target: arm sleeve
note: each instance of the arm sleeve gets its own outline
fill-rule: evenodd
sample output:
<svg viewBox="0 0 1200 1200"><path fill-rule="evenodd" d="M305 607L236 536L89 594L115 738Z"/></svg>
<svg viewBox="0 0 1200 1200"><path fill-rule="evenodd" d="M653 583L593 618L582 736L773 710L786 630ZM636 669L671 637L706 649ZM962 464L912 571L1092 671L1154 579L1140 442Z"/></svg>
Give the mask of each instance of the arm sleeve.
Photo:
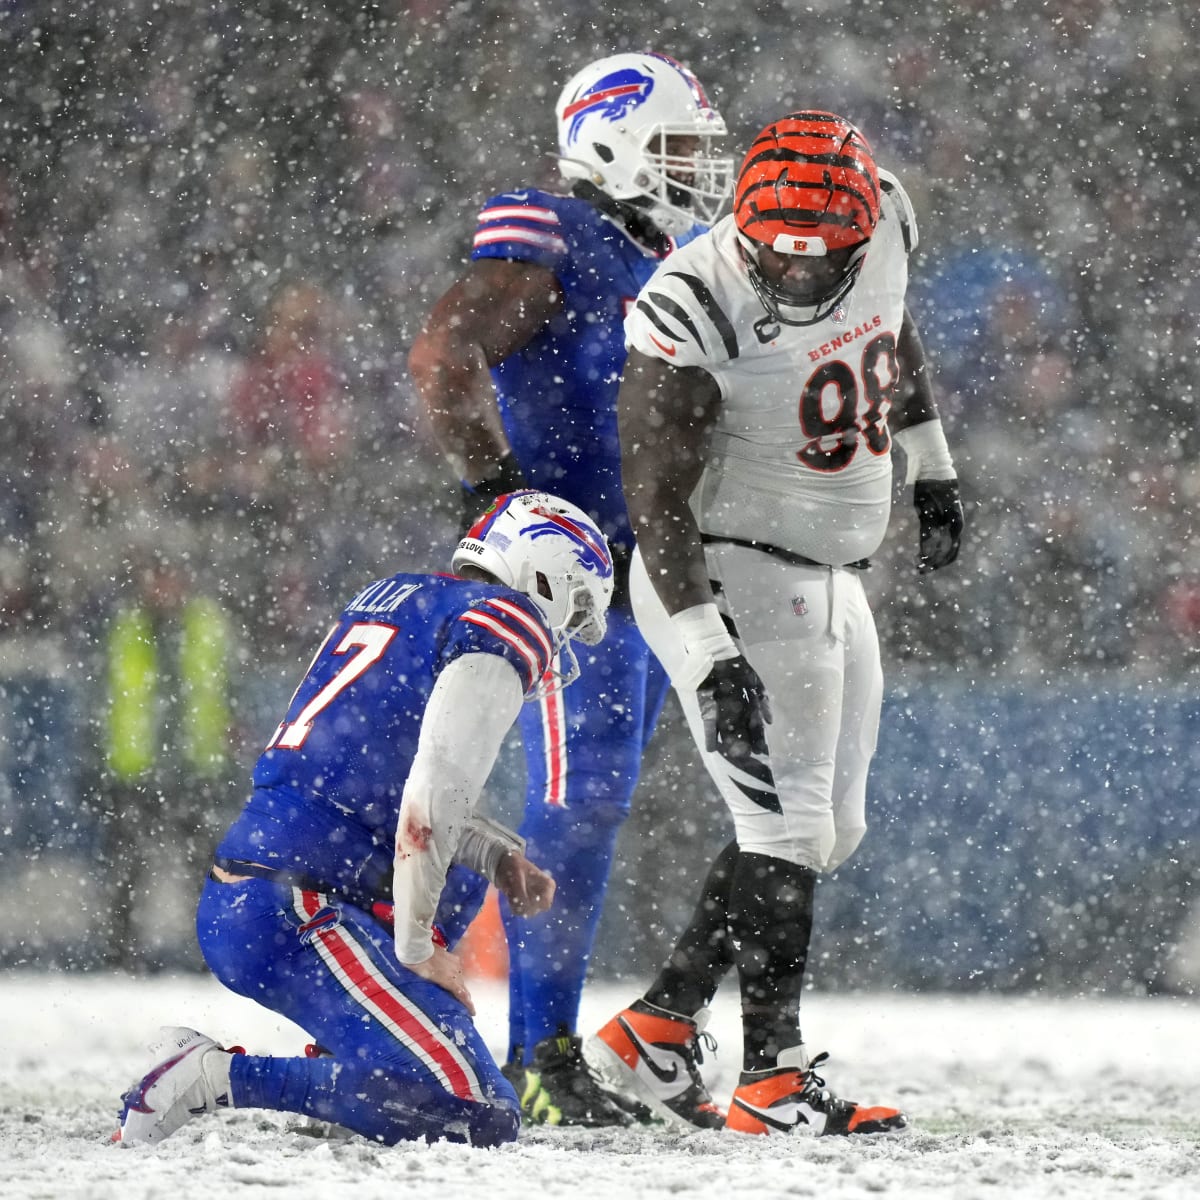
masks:
<svg viewBox="0 0 1200 1200"><path fill-rule="evenodd" d="M518 670L505 659L495 654L473 653L458 657L439 674L422 719L417 751L403 793L394 859L395 939L400 962L413 963L425 961L433 953L432 922L448 869L504 738L521 709L524 689Z"/></svg>

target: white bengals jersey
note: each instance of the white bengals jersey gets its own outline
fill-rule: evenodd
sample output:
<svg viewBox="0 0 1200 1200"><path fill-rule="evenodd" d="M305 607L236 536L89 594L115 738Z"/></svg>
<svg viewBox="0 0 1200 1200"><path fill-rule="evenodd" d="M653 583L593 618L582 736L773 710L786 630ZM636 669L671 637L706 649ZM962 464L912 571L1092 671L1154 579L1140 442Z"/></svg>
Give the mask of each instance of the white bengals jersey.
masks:
<svg viewBox="0 0 1200 1200"><path fill-rule="evenodd" d="M821 563L844 566L872 554L883 539L890 513L892 464L888 413L898 376L896 347L904 312L908 255L916 240L911 207L899 184L886 174L880 219L853 290L832 315L811 326L781 325L768 316L752 287L738 247L733 216L725 217L705 236L676 251L646 283L624 325L629 346L677 366L700 366L716 380L723 399L707 452L703 476L691 500L702 533L771 544Z"/></svg>

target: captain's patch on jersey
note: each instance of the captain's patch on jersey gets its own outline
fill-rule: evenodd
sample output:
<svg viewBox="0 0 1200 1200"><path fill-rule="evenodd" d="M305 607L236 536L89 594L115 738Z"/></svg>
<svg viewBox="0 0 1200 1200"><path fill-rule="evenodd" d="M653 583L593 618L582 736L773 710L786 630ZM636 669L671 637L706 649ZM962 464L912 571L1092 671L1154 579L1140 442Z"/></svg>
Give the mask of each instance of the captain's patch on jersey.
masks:
<svg viewBox="0 0 1200 1200"><path fill-rule="evenodd" d="M806 598L802 596L792 597L791 605L793 613L797 616L803 617L808 614L809 609L807 603Z"/></svg>

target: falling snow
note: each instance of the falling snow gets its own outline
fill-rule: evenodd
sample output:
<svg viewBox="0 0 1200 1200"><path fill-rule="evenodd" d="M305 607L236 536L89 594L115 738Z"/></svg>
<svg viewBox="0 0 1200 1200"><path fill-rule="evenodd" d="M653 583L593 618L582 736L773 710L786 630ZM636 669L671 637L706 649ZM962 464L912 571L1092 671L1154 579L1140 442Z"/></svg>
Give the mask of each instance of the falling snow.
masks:
<svg viewBox="0 0 1200 1200"><path fill-rule="evenodd" d="M564 4L505 0L176 4L0 2L0 940L1 998L0 1196L60 1197L348 1191L362 1197L484 1190L491 1196L714 1195L748 1187L796 1197L1192 1197L1200 1177L1195 995L1200 984L1200 576L1195 143L1200 124L1200 57L1191 7L1168 0L902 0ZM441 569L456 525L457 486L417 405L405 355L425 312L466 260L478 205L494 191L555 181L552 105L563 79L591 57L653 45L701 74L738 151L764 122L796 107L826 107L855 119L913 198L920 235L909 288L962 483L969 530L954 570L917 575L915 515L900 488L887 544L867 574L888 687L863 851L821 890L807 1007L844 1089L900 1101L915 1124L901 1141L750 1145L714 1135L527 1133L517 1145L487 1155L448 1145L394 1150L292 1134L280 1115L234 1113L143 1155L105 1145L117 1091L144 1065L142 1045L161 1019L291 1053L300 1034L223 994L200 971L190 918L209 855L333 610L387 569ZM647 980L688 915L698 873L729 830L675 710L668 708L625 830L595 955L587 1015L597 1020ZM510 745L488 787L492 810L511 817L522 766ZM160 657L114 682L115 646L150 641ZM135 693L166 723L143 729L116 700ZM739 1040L728 1007L717 1021L726 1048ZM499 1044L502 998L482 1018ZM726 1091L734 1068L727 1052L716 1065Z"/></svg>
<svg viewBox="0 0 1200 1200"><path fill-rule="evenodd" d="M229 1190L252 1199L302 1187L307 1195L375 1197L465 1195L511 1198L717 1197L753 1190L775 1196L971 1200L1191 1200L1200 1170L1200 1058L1186 1049L1195 1041L1196 1006L1173 999L1112 1001L891 995L813 996L806 1003L807 1038L832 1052L826 1079L843 1095L904 1106L913 1123L906 1135L856 1142L841 1139L747 1140L729 1133L524 1129L517 1143L489 1152L444 1143L384 1148L360 1140L318 1140L284 1114L236 1111L193 1122L155 1149L110 1146L118 1093L149 1065L144 1044L160 1023L190 1023L255 1052L297 1054L306 1037L288 1023L205 980L76 977L10 980L0 987L6 1019L0 1030L5 1085L0 1117L0 1196L100 1200L128 1196L208 1196ZM718 1049L705 1066L716 1097L727 1097L738 1068L736 1002L722 995L713 1013ZM503 997L497 988L476 984L481 1026L494 1047L503 1043ZM585 1022L596 1026L629 998L625 991L602 986L585 997Z"/></svg>

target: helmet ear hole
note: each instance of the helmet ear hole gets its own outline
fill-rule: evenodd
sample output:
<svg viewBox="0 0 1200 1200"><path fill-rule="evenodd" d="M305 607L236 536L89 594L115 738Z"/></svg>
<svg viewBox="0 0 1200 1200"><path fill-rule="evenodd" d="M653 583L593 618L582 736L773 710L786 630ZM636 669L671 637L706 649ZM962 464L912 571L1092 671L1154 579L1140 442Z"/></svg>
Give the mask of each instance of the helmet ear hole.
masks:
<svg viewBox="0 0 1200 1200"><path fill-rule="evenodd" d="M615 157L613 150L608 146L602 143L597 142L593 144L593 149L599 159L608 164L613 162Z"/></svg>
<svg viewBox="0 0 1200 1200"><path fill-rule="evenodd" d="M553 591L546 575L542 571L536 572L535 581L538 594L544 598L552 601L554 597Z"/></svg>

